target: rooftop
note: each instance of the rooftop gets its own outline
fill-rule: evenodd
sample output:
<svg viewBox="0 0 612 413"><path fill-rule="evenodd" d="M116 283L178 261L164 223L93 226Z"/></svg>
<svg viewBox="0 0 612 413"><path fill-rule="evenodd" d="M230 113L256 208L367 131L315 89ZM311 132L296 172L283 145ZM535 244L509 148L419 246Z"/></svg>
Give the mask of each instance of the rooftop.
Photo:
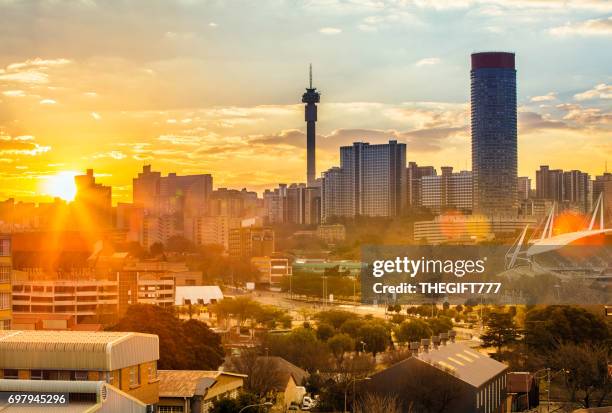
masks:
<svg viewBox="0 0 612 413"><path fill-rule="evenodd" d="M0 368L33 369L74 369L110 371L159 359L159 340L156 335L128 332L58 331L28 330L23 331L8 330L0 332Z"/></svg>
<svg viewBox="0 0 612 413"><path fill-rule="evenodd" d="M457 342L449 342L435 349L431 349L427 352L424 351L415 356L417 359L449 372L461 380L475 387L479 387L487 381L501 373L509 367L465 345Z"/></svg>
<svg viewBox="0 0 612 413"><path fill-rule="evenodd" d="M208 389L216 383L219 376L224 375L242 378L248 377L245 375L220 371L175 370L158 370L159 384L159 393L160 397L192 397L195 395L205 395Z"/></svg>

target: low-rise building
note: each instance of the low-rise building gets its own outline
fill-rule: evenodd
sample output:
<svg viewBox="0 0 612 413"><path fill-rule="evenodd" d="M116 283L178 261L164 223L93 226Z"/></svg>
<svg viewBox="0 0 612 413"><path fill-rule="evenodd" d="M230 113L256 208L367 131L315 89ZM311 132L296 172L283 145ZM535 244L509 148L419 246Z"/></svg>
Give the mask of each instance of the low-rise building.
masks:
<svg viewBox="0 0 612 413"><path fill-rule="evenodd" d="M11 246L11 240L9 235L0 235L0 330L7 330L11 328L12 310L12 285L11 287L12 273Z"/></svg>
<svg viewBox="0 0 612 413"><path fill-rule="evenodd" d="M213 304L224 299L223 293L219 286L181 286L176 288L176 296L175 305L179 306L186 305L202 305Z"/></svg>
<svg viewBox="0 0 612 413"><path fill-rule="evenodd" d="M440 337L432 337L433 347L428 338L419 343L411 343L412 356L388 368L373 375L369 381L363 383L366 392L397 396L405 409L412 404L414 406L430 403L438 410L456 413L505 413L506 393L506 376L507 366L463 344L456 342L446 342L447 333L443 333Z"/></svg>
<svg viewBox="0 0 612 413"><path fill-rule="evenodd" d="M221 371L171 370L159 370L159 402L156 413L209 413L215 401L225 398L236 399L243 386L245 375Z"/></svg>
<svg viewBox="0 0 612 413"><path fill-rule="evenodd" d="M532 228L537 222L537 218L494 218L477 215L441 215L430 221L418 221L414 223L413 240L420 242L426 242L430 244L459 243L463 244L468 243L476 243L482 241L491 240L501 236L502 237L512 236L525 228L529 224Z"/></svg>
<svg viewBox="0 0 612 413"><path fill-rule="evenodd" d="M324 225L319 225L316 231L317 237L329 244L334 244L338 242L344 241L346 238L346 229L344 225L340 224L328 224Z"/></svg>
<svg viewBox="0 0 612 413"><path fill-rule="evenodd" d="M9 330L0 332L0 379L53 381L57 380L70 381L103 381L148 405L156 405L159 399L159 380L157 374L157 362L159 358L159 340L156 335L124 332L40 331L23 331Z"/></svg>
<svg viewBox="0 0 612 413"><path fill-rule="evenodd" d="M525 411L539 406L539 386L534 374L527 372L509 372L507 375L507 391L511 412Z"/></svg>
<svg viewBox="0 0 612 413"><path fill-rule="evenodd" d="M267 286L271 289L280 289L283 278L292 275L292 268L287 258L274 258L266 256L267 257L253 257L251 260L252 265L259 271L259 277L256 283Z"/></svg>

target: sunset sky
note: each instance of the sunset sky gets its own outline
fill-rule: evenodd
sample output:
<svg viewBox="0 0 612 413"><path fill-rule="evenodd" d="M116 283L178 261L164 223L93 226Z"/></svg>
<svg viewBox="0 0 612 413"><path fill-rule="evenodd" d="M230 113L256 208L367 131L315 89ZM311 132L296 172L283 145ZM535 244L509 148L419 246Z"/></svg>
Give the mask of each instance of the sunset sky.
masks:
<svg viewBox="0 0 612 413"><path fill-rule="evenodd" d="M396 0L120 1L0 0L0 199L11 197L26 201L48 200L53 188L87 168L94 168L99 181L113 186L113 201L131 201L131 180L145 163L164 173L213 173L215 187L249 188L259 191L284 183L305 181L305 123L300 97L307 83L308 63L314 64L314 84L322 91L318 122L317 173L338 163L338 147L359 140L379 143L393 137L407 143L407 158L420 164L470 169L469 108L469 54L475 51L496 50L516 52L518 74L519 128L519 174L533 176L540 164L601 174L607 159L612 166L612 1L600 0L433 0Z"/></svg>

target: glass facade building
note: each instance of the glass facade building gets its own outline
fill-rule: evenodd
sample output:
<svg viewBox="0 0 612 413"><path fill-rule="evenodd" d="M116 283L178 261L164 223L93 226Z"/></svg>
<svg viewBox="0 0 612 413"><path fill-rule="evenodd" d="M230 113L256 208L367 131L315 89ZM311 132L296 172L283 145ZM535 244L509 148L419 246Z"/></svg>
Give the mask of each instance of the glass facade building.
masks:
<svg viewBox="0 0 612 413"><path fill-rule="evenodd" d="M518 211L517 180L517 113L515 57L513 53L497 52L472 53L471 84L471 124L472 146L473 196L473 212L490 216L516 216Z"/></svg>

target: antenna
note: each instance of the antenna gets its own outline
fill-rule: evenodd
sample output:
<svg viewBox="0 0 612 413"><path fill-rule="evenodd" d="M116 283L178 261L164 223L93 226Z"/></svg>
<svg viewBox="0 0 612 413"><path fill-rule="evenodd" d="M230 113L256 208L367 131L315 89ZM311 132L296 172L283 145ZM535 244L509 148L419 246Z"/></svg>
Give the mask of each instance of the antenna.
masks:
<svg viewBox="0 0 612 413"><path fill-rule="evenodd" d="M312 89L312 65L310 62L309 67L309 79L310 89Z"/></svg>

